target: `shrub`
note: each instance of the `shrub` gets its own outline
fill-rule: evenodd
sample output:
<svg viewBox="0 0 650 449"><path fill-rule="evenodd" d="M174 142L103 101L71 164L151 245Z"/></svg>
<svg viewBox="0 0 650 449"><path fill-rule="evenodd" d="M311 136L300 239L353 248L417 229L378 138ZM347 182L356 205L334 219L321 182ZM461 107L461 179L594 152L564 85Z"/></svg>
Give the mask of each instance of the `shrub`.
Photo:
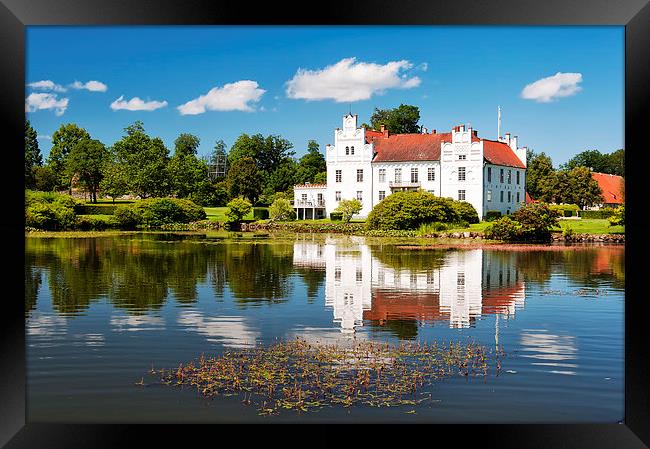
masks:
<svg viewBox="0 0 650 449"><path fill-rule="evenodd" d="M226 205L229 209L226 213L226 219L225 223L228 224L239 222L251 211L252 207L251 203L245 199L239 198L235 198Z"/></svg>
<svg viewBox="0 0 650 449"><path fill-rule="evenodd" d="M567 217L576 216L580 209L578 205L574 204L557 204L555 205L549 205L550 209L554 210L559 212L561 216Z"/></svg>
<svg viewBox="0 0 650 449"><path fill-rule="evenodd" d="M606 219L613 215L615 209L607 208L606 209L596 210L585 210L579 211L579 216L584 219Z"/></svg>
<svg viewBox="0 0 650 449"><path fill-rule="evenodd" d="M133 204L122 206L118 206L115 210L115 219L121 229L133 229L141 225L145 227L156 228L167 224L178 223L187 223L205 219L206 215L204 209L191 201L186 199L162 198L152 198L150 199L142 200Z"/></svg>
<svg viewBox="0 0 650 449"><path fill-rule="evenodd" d="M266 208L260 207L257 207L253 208L253 218L256 220L264 220L269 218L270 211L271 210Z"/></svg>
<svg viewBox="0 0 650 449"><path fill-rule="evenodd" d="M568 226L567 226L563 229L562 233L564 237L569 237L573 235L575 233L572 227Z"/></svg>
<svg viewBox="0 0 650 449"><path fill-rule="evenodd" d="M135 228L141 223L141 219L139 215L136 211L134 205L126 205L122 206L117 207L113 216L116 224L120 229L129 230L137 229Z"/></svg>
<svg viewBox="0 0 650 449"><path fill-rule="evenodd" d="M344 200L346 199L340 201L338 206L334 211L342 214L342 219L345 223L349 223L351 219L354 215L359 213L362 209L362 203L358 199Z"/></svg>
<svg viewBox="0 0 650 449"><path fill-rule="evenodd" d="M559 226L557 219L559 215L557 211L550 209L548 205L543 203L532 203L519 209L511 215L512 219L518 222L522 227L522 238L529 240L543 240L549 238L551 229Z"/></svg>
<svg viewBox="0 0 650 449"><path fill-rule="evenodd" d="M464 221L468 223L479 223L479 217L477 212L473 206L469 203L464 201L454 201L453 206L458 214L460 220Z"/></svg>
<svg viewBox="0 0 650 449"><path fill-rule="evenodd" d="M418 229L421 224L432 222L452 223L460 220L458 209L454 206L455 200L439 197L425 191L417 191L415 192L396 192L387 197L375 206L368 217L367 224L368 229Z"/></svg>
<svg viewBox="0 0 650 449"><path fill-rule="evenodd" d="M623 204L614 210L614 212L608 219L610 223L611 226L621 225L625 225L625 205Z"/></svg>
<svg viewBox="0 0 650 449"><path fill-rule="evenodd" d="M99 231L103 230L116 228L118 226L118 222L114 218L114 216L106 217L102 216L87 215L83 216L77 216L75 224L75 229L86 231Z"/></svg>
<svg viewBox="0 0 650 449"><path fill-rule="evenodd" d="M273 202L269 208L268 212L271 218L274 220L284 221L289 220L293 220L296 218L296 214L288 199L280 198L276 198Z"/></svg>
<svg viewBox="0 0 650 449"><path fill-rule="evenodd" d="M485 221L491 222L501 217L502 215L503 214L499 211L491 210L490 211L486 211L485 217Z"/></svg>
<svg viewBox="0 0 650 449"><path fill-rule="evenodd" d="M448 229L447 225L443 223L437 222L433 222L431 223L427 223L421 224L417 231L417 235L429 235L438 232L443 231Z"/></svg>
<svg viewBox="0 0 650 449"><path fill-rule="evenodd" d="M485 230L485 235L489 238L501 240L531 240L535 241L542 240L549 240L551 229L558 226L558 212L549 208L548 204L540 203L531 203L518 210L509 216L501 218L497 220Z"/></svg>
<svg viewBox="0 0 650 449"><path fill-rule="evenodd" d="M45 192L29 190L25 190L25 207L28 207L33 204L38 203L53 203L55 202L62 205L66 207L75 207L78 203L75 199L68 195L56 193L57 192Z"/></svg>
<svg viewBox="0 0 650 449"><path fill-rule="evenodd" d="M330 220L333 221L342 221L343 217L343 214L339 212L331 212L330 215Z"/></svg>
<svg viewBox="0 0 650 449"><path fill-rule="evenodd" d="M49 203L45 202L36 202L27 207L25 214L25 222L26 226L44 230L63 230L72 228L74 226L76 217L73 207L67 207L63 202L54 201Z"/></svg>

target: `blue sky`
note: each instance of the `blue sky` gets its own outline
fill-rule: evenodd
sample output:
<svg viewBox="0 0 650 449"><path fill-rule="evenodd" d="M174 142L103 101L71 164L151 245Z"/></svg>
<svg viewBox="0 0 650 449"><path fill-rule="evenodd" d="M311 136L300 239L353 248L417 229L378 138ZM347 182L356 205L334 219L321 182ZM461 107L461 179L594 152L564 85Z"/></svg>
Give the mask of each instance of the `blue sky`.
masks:
<svg viewBox="0 0 650 449"><path fill-rule="evenodd" d="M53 132L64 123L75 123L109 146L121 138L127 125L141 119L149 135L161 137L172 152L174 139L181 133L192 133L201 138L200 155L209 154L216 140L223 139L229 147L241 133L279 134L293 143L297 157L305 153L308 139L315 139L322 147L333 142L333 131L351 107L361 122L368 121L375 107L390 108L403 103L419 106L423 126L443 132L460 123L471 123L482 138L497 138L497 104L502 107L502 130L519 136L520 144L550 155L556 165L589 148L609 152L624 147L624 27L505 27L415 26L245 27L225 26L121 27L49 27L31 26L27 29L26 106L28 118L38 133L41 150L47 157Z"/></svg>

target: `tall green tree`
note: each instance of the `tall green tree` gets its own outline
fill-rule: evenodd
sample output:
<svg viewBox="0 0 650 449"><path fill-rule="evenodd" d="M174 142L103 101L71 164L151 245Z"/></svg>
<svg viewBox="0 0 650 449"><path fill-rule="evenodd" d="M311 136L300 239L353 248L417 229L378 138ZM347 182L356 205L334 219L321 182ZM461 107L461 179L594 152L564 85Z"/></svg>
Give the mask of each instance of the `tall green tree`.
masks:
<svg viewBox="0 0 650 449"><path fill-rule="evenodd" d="M170 192L170 182L167 169L169 158L169 152L160 138L152 138L146 133L142 122L138 121L124 129L127 134L114 144L112 149L114 162L120 165L129 183L129 191L143 198L159 196L164 196Z"/></svg>
<svg viewBox="0 0 650 449"><path fill-rule="evenodd" d="M236 161L242 158L249 157L253 159L260 170L270 174L288 159L292 157L296 152L290 151L293 146L288 140L276 135L270 135L266 137L260 134L251 135L243 134L238 137L228 155L228 159L231 166Z"/></svg>
<svg viewBox="0 0 650 449"><path fill-rule="evenodd" d="M592 178L590 169L586 167L579 166L569 170L561 170L557 172L550 188L552 194L548 193L549 199L547 200L557 203L576 204L582 208L586 206L591 206L603 202L602 192L597 182Z"/></svg>
<svg viewBox="0 0 650 449"><path fill-rule="evenodd" d="M174 142L175 151L175 155L194 155L196 156L200 142L200 140L197 136L187 133L182 133Z"/></svg>
<svg viewBox="0 0 650 449"><path fill-rule="evenodd" d="M168 166L168 170L170 178L172 192L179 198L186 198L198 191L201 183L207 180L208 165L204 161L198 158L193 154L177 153L170 159Z"/></svg>
<svg viewBox="0 0 650 449"><path fill-rule="evenodd" d="M554 171L551 158L543 152L538 154L529 149L527 151L526 189L532 198L537 199L541 199L544 194L548 193L548 184L554 175Z"/></svg>
<svg viewBox="0 0 650 449"><path fill-rule="evenodd" d="M35 169L37 167L41 167L43 163L42 157L37 138L37 133L31 125L28 119L25 123L25 188L34 188L36 184Z"/></svg>
<svg viewBox="0 0 650 449"><path fill-rule="evenodd" d="M235 161L230 168L226 180L229 193L231 197L243 196L249 199L252 204L255 204L261 193L263 187L261 174L254 160L250 157L245 157Z"/></svg>
<svg viewBox="0 0 650 449"><path fill-rule="evenodd" d="M227 146L224 141L220 139L216 141L209 159L209 165L216 166L225 162L225 172L227 173L229 166Z"/></svg>
<svg viewBox="0 0 650 449"><path fill-rule="evenodd" d="M66 169L69 177L78 176L79 183L89 192L93 203L97 203L97 195L103 175L103 169L109 158L109 153L103 143L98 140L88 139L82 139L73 146L70 151L67 158Z"/></svg>
<svg viewBox="0 0 650 449"><path fill-rule="evenodd" d="M392 134L415 133L420 132L420 125L418 125L420 118L420 112L418 106L400 104L400 106L392 109L383 109L375 108L374 112L371 117L371 122L369 128L379 131L383 124Z"/></svg>
<svg viewBox="0 0 650 449"><path fill-rule="evenodd" d="M122 164L117 163L110 159L104 166L102 179L100 182L100 190L106 195L111 197L114 203L116 198L129 193L129 183L127 178L126 167Z"/></svg>
<svg viewBox="0 0 650 449"><path fill-rule="evenodd" d="M597 150L590 150L584 151L571 158L563 168L570 170L577 167L582 166L589 168L593 171L603 173L612 174L620 176L624 176L624 165L625 153L622 148L611 153L602 153Z"/></svg>
<svg viewBox="0 0 650 449"><path fill-rule="evenodd" d="M63 124L52 136L52 147L47 160L47 164L55 174L59 180L59 188L66 188L71 192L71 186L72 176L66 166L68 156L72 148L80 141L86 139L90 139L89 133L84 129L73 123Z"/></svg>
<svg viewBox="0 0 650 449"><path fill-rule="evenodd" d="M296 183L305 183L307 182L314 183L315 179L318 174L326 171L326 161L324 156L320 152L318 143L314 140L309 140L308 145L307 153L301 157L298 163L296 175Z"/></svg>

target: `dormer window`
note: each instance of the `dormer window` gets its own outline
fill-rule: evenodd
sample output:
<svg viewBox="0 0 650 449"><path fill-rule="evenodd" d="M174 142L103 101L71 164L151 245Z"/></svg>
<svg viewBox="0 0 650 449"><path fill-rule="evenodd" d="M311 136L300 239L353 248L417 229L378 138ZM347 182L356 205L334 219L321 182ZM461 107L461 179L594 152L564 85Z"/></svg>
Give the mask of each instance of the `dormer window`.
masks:
<svg viewBox="0 0 650 449"><path fill-rule="evenodd" d="M350 149L347 145L345 148L345 154L348 155L350 154Z"/></svg>
<svg viewBox="0 0 650 449"><path fill-rule="evenodd" d="M350 149L350 154L353 155L354 155L354 146L351 146Z"/></svg>

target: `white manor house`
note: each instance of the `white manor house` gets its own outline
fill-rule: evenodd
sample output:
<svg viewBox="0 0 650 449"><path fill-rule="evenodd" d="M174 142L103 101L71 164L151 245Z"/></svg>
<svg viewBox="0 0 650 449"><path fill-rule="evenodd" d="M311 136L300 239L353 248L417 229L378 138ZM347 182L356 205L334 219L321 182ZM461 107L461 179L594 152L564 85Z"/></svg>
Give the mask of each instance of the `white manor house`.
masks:
<svg viewBox="0 0 650 449"><path fill-rule="evenodd" d="M381 131L368 130L357 125L357 115L347 114L343 119L343 128L334 130L334 145L326 144L327 184L304 184L294 186L294 207L298 219L324 218L334 211L342 199L359 199L364 206L358 217L366 218L374 206L387 196L396 191L423 189L437 195L471 203L480 217L484 217L487 211L499 211L504 215L512 213L525 204L526 147L518 147L518 138L509 133L495 141L478 137L477 131L466 125L455 126L450 132L439 133L434 129L430 134L425 127L422 133L410 134L391 134L382 126Z"/></svg>

